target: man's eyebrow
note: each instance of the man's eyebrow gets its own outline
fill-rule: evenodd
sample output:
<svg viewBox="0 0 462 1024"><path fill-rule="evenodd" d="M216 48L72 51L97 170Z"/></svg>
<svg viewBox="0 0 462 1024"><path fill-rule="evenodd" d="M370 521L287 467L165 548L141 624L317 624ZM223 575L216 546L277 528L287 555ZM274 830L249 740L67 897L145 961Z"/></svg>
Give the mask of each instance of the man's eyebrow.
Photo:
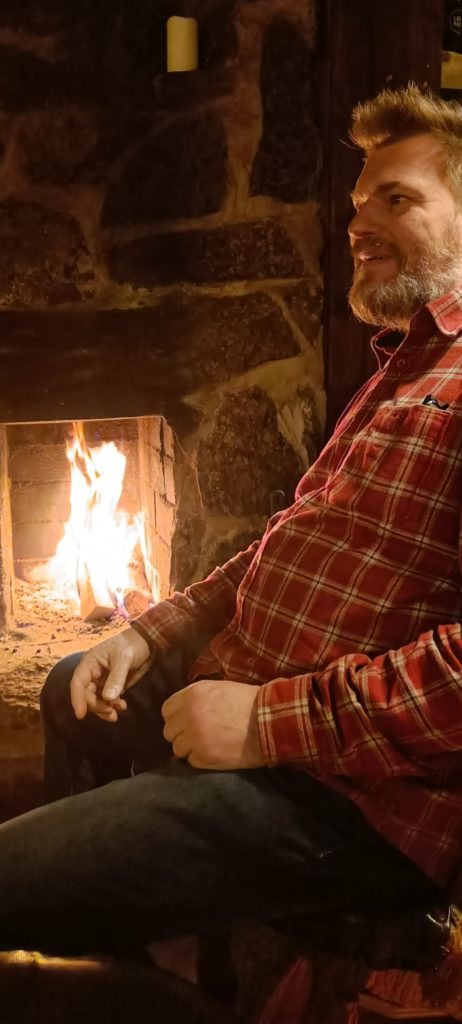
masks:
<svg viewBox="0 0 462 1024"><path fill-rule="evenodd" d="M413 193L414 195L422 197L422 193L416 188L409 183L397 180L387 182L383 183L376 188L373 193L375 195L382 195L398 189ZM350 194L353 204L364 197L360 191L353 190Z"/></svg>

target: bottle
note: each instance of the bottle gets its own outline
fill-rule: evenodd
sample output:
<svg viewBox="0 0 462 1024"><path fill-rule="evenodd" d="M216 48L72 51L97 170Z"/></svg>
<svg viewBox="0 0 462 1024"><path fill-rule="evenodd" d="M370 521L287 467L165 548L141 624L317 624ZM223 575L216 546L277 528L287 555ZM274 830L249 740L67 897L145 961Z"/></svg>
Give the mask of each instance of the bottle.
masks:
<svg viewBox="0 0 462 1024"><path fill-rule="evenodd" d="M445 0L444 15L443 44L441 76L441 96L445 99L462 99L462 2L458 0Z"/></svg>

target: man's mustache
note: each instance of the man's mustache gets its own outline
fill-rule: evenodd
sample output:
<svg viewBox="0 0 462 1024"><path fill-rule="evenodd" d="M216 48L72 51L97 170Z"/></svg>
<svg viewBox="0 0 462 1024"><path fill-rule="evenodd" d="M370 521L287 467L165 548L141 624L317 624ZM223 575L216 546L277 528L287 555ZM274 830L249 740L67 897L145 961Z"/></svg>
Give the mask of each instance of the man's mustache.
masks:
<svg viewBox="0 0 462 1024"><path fill-rule="evenodd" d="M397 247L383 242L379 239L368 239L355 241L350 247L353 257L360 259L361 257L394 256L398 255Z"/></svg>

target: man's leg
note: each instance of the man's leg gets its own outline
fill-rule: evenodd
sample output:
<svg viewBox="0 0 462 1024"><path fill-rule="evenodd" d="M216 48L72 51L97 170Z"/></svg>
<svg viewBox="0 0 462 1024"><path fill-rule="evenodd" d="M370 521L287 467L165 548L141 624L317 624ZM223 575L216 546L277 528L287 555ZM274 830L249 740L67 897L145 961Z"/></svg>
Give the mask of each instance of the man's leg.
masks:
<svg viewBox="0 0 462 1024"><path fill-rule="evenodd" d="M0 827L0 944L2 948L28 948L54 954L131 953L154 940L243 918L268 919L369 905L399 905L403 894L428 892L432 888L423 874L375 833L352 804L308 776L285 769L221 772L197 770L173 760L167 766L41 807Z"/></svg>
<svg viewBox="0 0 462 1024"><path fill-rule="evenodd" d="M126 778L132 773L161 765L171 758L171 746L163 738L162 702L172 693L184 686L188 670L211 635L197 632L180 646L160 656L142 679L124 695L127 702L127 710L120 714L117 723L107 723L90 713L80 722L75 717L70 700L70 682L74 671L83 654L79 653L68 656L55 665L48 677L41 694L41 706L45 743L44 768L44 800L48 802L102 785L115 779Z"/></svg>

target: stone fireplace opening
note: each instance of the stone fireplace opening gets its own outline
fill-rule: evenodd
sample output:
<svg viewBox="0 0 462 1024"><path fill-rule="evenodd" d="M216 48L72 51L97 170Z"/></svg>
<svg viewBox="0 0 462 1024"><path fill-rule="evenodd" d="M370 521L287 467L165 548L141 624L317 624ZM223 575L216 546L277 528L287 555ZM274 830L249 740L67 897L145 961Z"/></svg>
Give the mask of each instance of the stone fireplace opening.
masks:
<svg viewBox="0 0 462 1024"><path fill-rule="evenodd" d="M129 566L131 587L113 595L113 608L97 606L97 592L74 588L69 578L50 571L69 524L71 512L71 466L67 453L75 435L76 421L0 423L0 606L3 610L3 627L0 644L0 767L3 780L0 789L0 820L40 800L42 737L36 708L39 689L57 659L86 648L128 627L129 621L169 593L175 509L174 455L175 441L172 429L162 414L77 421L91 456L112 445L125 463L121 492L115 515L117 529L132 529L135 521L144 538L134 544Z"/></svg>
<svg viewBox="0 0 462 1024"><path fill-rule="evenodd" d="M3 554L4 564L13 577L2 582L11 591L11 611L15 619L38 631L41 623L56 634L78 632L82 622L107 623L112 629L132 618L168 594L170 582L171 542L174 512L173 444L171 431L163 416L150 416L116 419L6 425L6 471L9 481L9 491L3 514L11 526L3 527L4 543L12 548Z"/></svg>
<svg viewBox="0 0 462 1024"><path fill-rule="evenodd" d="M2 437L0 523L0 600L6 621L2 639L2 676L9 684L2 687L2 701L22 695L25 703L57 659L125 629L131 620L170 591L171 546L175 512L174 435L165 418L159 414L136 417L91 419L78 422L90 456L112 449L122 461L123 484L113 519L103 526L109 541L109 556L115 558L117 545L125 549L126 571L120 588L114 587L110 601L101 598L93 577L84 583L71 579L76 548L71 546L71 564L64 567L56 558L71 523L71 465L67 452L75 436L76 422L68 421L9 423L0 426ZM96 538L97 545L104 544L104 535Z"/></svg>

